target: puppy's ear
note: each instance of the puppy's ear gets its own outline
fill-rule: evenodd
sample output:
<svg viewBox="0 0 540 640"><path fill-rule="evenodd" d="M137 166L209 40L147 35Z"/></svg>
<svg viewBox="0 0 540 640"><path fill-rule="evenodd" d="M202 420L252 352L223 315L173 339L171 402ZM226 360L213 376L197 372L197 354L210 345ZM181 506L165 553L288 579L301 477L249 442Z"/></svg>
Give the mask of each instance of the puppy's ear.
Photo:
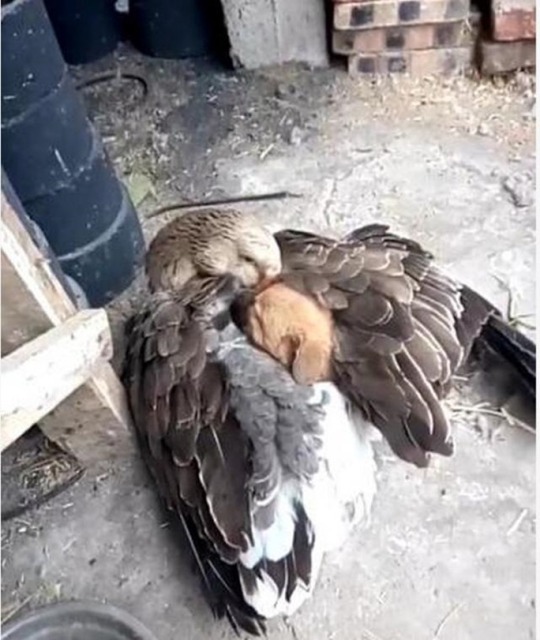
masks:
<svg viewBox="0 0 540 640"><path fill-rule="evenodd" d="M312 340L300 340L297 344L291 370L292 376L298 384L306 385L310 385L328 378L329 364L327 355L317 342Z"/></svg>

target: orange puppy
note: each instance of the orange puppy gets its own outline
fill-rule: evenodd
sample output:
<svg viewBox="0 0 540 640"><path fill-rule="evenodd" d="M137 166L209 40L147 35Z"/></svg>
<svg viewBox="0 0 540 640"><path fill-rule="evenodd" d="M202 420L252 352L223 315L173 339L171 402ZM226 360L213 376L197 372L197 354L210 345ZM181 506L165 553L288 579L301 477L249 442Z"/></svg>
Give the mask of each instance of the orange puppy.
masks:
<svg viewBox="0 0 540 640"><path fill-rule="evenodd" d="M321 307L314 301L281 283L275 283L258 294L247 312L247 323L246 330L253 343L272 355L291 371L296 381L303 384L309 384L330 379L331 369L330 363L333 347L333 328L330 313Z"/></svg>

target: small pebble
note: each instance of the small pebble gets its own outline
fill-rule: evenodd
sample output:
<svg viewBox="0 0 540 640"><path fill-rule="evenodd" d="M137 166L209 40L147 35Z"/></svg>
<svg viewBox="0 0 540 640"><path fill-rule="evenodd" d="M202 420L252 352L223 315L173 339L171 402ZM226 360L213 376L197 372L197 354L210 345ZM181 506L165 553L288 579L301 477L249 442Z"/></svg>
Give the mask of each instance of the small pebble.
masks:
<svg viewBox="0 0 540 640"><path fill-rule="evenodd" d="M530 106L528 111L522 115L525 120L536 120L536 101L533 99Z"/></svg>
<svg viewBox="0 0 540 640"><path fill-rule="evenodd" d="M486 416L480 414L476 416L476 422L475 426L477 430L481 435L484 439L489 439L489 424Z"/></svg>
<svg viewBox="0 0 540 640"><path fill-rule="evenodd" d="M298 146L302 143L304 135L302 129L296 126L293 126L289 133L288 138L288 143L294 146Z"/></svg>
<svg viewBox="0 0 540 640"><path fill-rule="evenodd" d="M491 132L489 128L486 123L482 122L477 128L476 133L481 136L486 136L490 135Z"/></svg>
<svg viewBox="0 0 540 640"><path fill-rule="evenodd" d="M517 73L515 77L515 81L516 85L519 90L527 95L532 93L535 82L535 77L533 74L521 71Z"/></svg>
<svg viewBox="0 0 540 640"><path fill-rule="evenodd" d="M296 94L296 86L289 84L290 85L280 83L275 90L275 96L279 99L286 99Z"/></svg>
<svg viewBox="0 0 540 640"><path fill-rule="evenodd" d="M534 191L531 180L529 179L527 175L516 174L502 180L503 189L509 194L514 205L519 208L527 207L533 204L534 200Z"/></svg>

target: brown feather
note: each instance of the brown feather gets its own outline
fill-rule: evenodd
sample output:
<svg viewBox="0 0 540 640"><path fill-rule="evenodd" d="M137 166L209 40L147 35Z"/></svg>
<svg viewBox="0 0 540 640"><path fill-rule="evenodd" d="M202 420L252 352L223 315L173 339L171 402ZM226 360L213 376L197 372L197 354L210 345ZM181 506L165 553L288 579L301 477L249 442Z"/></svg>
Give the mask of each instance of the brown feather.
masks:
<svg viewBox="0 0 540 640"><path fill-rule="evenodd" d="M251 535L246 493L249 449L246 438L228 414L228 391L218 365L207 361L205 334L188 300L195 299L204 302L205 296L212 296L212 288L207 281L202 287L188 291L184 296L160 293L155 295L134 319L128 338L128 352L124 377L129 390L130 403L134 421L145 457L167 506L176 511L185 523L182 509L188 509L191 519L201 535L224 562L236 562L241 549L245 550Z"/></svg>
<svg viewBox="0 0 540 640"><path fill-rule="evenodd" d="M412 431L415 439L424 450L429 450L445 455L450 455L454 449L448 439L450 430L447 418L429 382L418 365L411 356L407 349L406 349L395 358L404 375L422 401L422 409L418 411L419 405L412 405L410 415L407 421L409 425L414 427ZM425 421L424 406L429 411L429 420Z"/></svg>
<svg viewBox="0 0 540 640"><path fill-rule="evenodd" d="M393 313L393 308L391 303L388 299L369 290L363 296L355 298L349 300L348 308L338 316L341 320L349 323L353 323L357 321L365 327L373 327L383 325L389 320Z"/></svg>
<svg viewBox="0 0 540 640"><path fill-rule="evenodd" d="M460 299L460 287L432 265L432 256L413 241L392 235L384 225L371 225L351 233L343 243L295 231L285 231L275 235L282 250L285 282L291 282L297 291L313 297L319 304L332 311L334 323L334 379L339 387L383 432L398 455L421 466L427 464L429 451L451 453L447 422L438 398L462 359L464 351L457 334L467 336L472 329L460 320L463 309ZM271 345L260 344L272 353ZM340 295L328 292L339 291Z"/></svg>
<svg viewBox="0 0 540 640"><path fill-rule="evenodd" d="M335 310L346 309L349 304L346 294L336 288L331 287L328 290L316 297L317 301L324 307L328 309Z"/></svg>
<svg viewBox="0 0 540 640"><path fill-rule="evenodd" d="M443 380L443 365L440 352L438 350L438 345L433 341L428 338L420 323L414 322L414 334L407 344L407 349L414 360L418 363L420 368L431 383Z"/></svg>
<svg viewBox="0 0 540 640"><path fill-rule="evenodd" d="M383 271L388 275L394 275L392 272L392 268L388 269L391 265L391 261L390 252L386 250L382 250L375 248L368 248L363 253L363 262L364 260L363 268L367 271Z"/></svg>
<svg viewBox="0 0 540 640"><path fill-rule="evenodd" d="M210 426L202 430L198 438L196 456L200 470L199 476L206 495L206 500L211 514L216 525L229 545L243 551L247 551L247 536L245 532L249 529L249 513L247 495L245 489L247 482L247 457L248 447L246 438L235 423L229 422L218 430Z"/></svg>
<svg viewBox="0 0 540 640"><path fill-rule="evenodd" d="M463 356L463 348L459 343L455 331L451 330L432 312L427 308L420 305L416 305L414 311L415 318L422 324L424 328L440 346L449 359L451 364L451 369L454 373L461 361Z"/></svg>
<svg viewBox="0 0 540 640"><path fill-rule="evenodd" d="M415 288L412 281L406 278L388 277L382 273L370 273L370 277L369 282L372 289L382 294L403 304L411 304Z"/></svg>

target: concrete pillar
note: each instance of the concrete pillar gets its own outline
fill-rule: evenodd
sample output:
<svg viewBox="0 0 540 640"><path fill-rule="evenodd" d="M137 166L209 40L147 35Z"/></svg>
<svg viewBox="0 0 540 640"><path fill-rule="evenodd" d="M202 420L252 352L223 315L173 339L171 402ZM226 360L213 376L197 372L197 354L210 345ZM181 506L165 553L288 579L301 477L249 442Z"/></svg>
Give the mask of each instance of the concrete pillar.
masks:
<svg viewBox="0 0 540 640"><path fill-rule="evenodd" d="M225 16L231 47L231 55L234 65L252 69L289 62L303 62L315 67L328 66L328 49L326 33L324 0L221 0Z"/></svg>

